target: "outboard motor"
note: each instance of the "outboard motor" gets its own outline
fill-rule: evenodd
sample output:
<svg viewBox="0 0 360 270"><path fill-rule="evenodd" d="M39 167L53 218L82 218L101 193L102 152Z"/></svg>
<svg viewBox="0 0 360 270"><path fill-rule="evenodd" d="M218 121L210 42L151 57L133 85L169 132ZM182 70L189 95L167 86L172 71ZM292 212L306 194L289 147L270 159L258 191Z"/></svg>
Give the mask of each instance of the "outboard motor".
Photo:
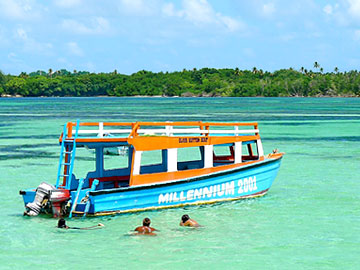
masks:
<svg viewBox="0 0 360 270"><path fill-rule="evenodd" d="M70 194L69 190L65 189L56 189L50 191L50 197L49 199L51 203L52 207L52 208L53 217L59 217L65 214L65 202L67 202L70 198Z"/></svg>
<svg viewBox="0 0 360 270"><path fill-rule="evenodd" d="M45 182L43 182L37 187L36 192L35 198L33 202L26 204L26 212L24 212L24 215L33 216L37 216L40 212L44 204L46 203L45 200L49 199L51 190L55 190L56 188L52 185Z"/></svg>

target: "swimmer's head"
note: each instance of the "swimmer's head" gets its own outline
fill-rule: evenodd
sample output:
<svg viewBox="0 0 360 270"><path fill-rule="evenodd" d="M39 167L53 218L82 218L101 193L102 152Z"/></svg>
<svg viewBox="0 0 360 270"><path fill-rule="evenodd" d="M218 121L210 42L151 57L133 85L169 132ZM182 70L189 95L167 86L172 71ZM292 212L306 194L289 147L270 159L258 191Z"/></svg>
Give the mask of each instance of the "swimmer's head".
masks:
<svg viewBox="0 0 360 270"><path fill-rule="evenodd" d="M181 216L183 217L181 218L183 223L184 223L191 218L189 216L185 214L186 215Z"/></svg>
<svg viewBox="0 0 360 270"><path fill-rule="evenodd" d="M149 218L145 218L143 221L143 226L150 226L150 224L151 222Z"/></svg>
<svg viewBox="0 0 360 270"><path fill-rule="evenodd" d="M66 223L64 219L62 217L60 220L59 218L58 224L58 228L66 228Z"/></svg>

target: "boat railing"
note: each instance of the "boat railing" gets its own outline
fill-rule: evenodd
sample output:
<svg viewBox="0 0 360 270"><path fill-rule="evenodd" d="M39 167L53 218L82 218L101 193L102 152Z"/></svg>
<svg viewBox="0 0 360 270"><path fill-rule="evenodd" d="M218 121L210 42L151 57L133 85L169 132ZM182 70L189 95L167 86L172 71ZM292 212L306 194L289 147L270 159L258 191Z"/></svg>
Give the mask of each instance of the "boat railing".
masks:
<svg viewBox="0 0 360 270"><path fill-rule="evenodd" d="M80 128L78 131L78 138L133 138L137 136L216 136L230 136L253 135L257 135L259 132L257 123L227 123L195 122L147 122L125 123L99 122L92 123L80 123ZM77 123L68 123L67 137L70 138L77 132L74 128Z"/></svg>

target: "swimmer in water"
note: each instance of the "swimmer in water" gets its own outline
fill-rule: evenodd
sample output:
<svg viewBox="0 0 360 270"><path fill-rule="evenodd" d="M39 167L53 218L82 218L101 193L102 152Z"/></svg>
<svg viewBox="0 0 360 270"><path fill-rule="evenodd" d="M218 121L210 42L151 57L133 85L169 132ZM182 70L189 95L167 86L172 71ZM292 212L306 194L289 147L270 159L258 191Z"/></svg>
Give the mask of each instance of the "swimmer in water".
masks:
<svg viewBox="0 0 360 270"><path fill-rule="evenodd" d="M143 226L138 226L140 227L135 228L135 232L136 230L137 234L152 235L157 235L153 232L155 231L159 231L154 228L150 227L150 224L151 222L149 218L145 218L143 221Z"/></svg>
<svg viewBox="0 0 360 270"><path fill-rule="evenodd" d="M196 221L192 219L187 215L183 215L180 222L180 226L197 227L201 227L201 225L199 225Z"/></svg>
<svg viewBox="0 0 360 270"><path fill-rule="evenodd" d="M98 224L94 226L81 228L77 227L70 227L66 225L66 221L62 218L60 219L59 219L58 223L57 228L68 229L76 229L85 230L96 229L100 227L104 227L105 226L101 223Z"/></svg>

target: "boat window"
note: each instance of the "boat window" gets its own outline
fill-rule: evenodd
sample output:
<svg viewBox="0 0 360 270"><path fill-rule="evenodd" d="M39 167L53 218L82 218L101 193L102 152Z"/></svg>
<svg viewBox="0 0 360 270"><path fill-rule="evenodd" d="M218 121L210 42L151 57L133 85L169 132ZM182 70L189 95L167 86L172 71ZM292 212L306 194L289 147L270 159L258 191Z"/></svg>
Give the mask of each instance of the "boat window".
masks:
<svg viewBox="0 0 360 270"><path fill-rule="evenodd" d="M76 147L76 155L73 169L73 173L77 178L81 178L86 177L87 173L91 171L95 171L96 169L96 164L95 151L92 149L87 149L82 147L78 147L77 149Z"/></svg>
<svg viewBox="0 0 360 270"><path fill-rule="evenodd" d="M202 168L204 167L204 160L203 156L204 151L203 147L188 147L186 148L179 148L178 151L178 158L177 169L180 170L184 170Z"/></svg>
<svg viewBox="0 0 360 270"><path fill-rule="evenodd" d="M256 160L259 158L258 155L257 145L256 141L249 141L247 142L243 142L242 145L242 161Z"/></svg>
<svg viewBox="0 0 360 270"><path fill-rule="evenodd" d="M104 157L104 169L106 170L119 169L124 168L128 168L128 149L130 149L126 146L120 146L116 147L106 147L103 149Z"/></svg>
<svg viewBox="0 0 360 270"><path fill-rule="evenodd" d="M164 154L163 150L153 150L151 151L144 151L142 154L141 161L140 174L145 174L162 172L166 172L167 167L166 166L166 160L167 159L163 158Z"/></svg>
<svg viewBox="0 0 360 270"><path fill-rule="evenodd" d="M233 164L234 162L234 144L222 144L220 145L214 145L213 160L214 166L218 166L222 165Z"/></svg>

